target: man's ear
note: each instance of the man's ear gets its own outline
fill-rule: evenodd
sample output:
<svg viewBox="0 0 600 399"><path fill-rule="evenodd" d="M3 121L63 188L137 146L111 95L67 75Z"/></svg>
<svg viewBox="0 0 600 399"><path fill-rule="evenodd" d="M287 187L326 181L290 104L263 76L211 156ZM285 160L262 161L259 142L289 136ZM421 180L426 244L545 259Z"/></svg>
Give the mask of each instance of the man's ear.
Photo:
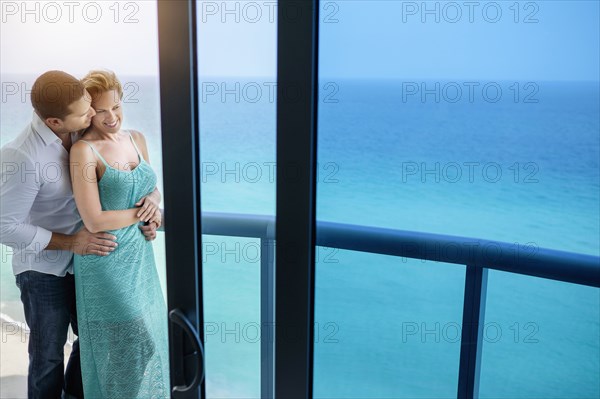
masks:
<svg viewBox="0 0 600 399"><path fill-rule="evenodd" d="M63 122L61 119L57 118L46 118L46 120L45 121L48 126L56 128L60 128L63 126Z"/></svg>

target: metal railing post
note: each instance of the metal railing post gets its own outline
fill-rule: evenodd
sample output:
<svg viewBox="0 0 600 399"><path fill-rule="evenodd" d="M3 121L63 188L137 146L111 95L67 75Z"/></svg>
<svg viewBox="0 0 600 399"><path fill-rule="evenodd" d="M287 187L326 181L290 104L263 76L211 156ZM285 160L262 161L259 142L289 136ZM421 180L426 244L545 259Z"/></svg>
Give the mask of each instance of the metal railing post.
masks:
<svg viewBox="0 0 600 399"><path fill-rule="evenodd" d="M275 359L274 354L275 343L274 302L275 295L274 286L274 269L275 247L275 240L263 237L261 240L261 268L260 275L261 287L260 291L261 301L261 398L266 399L270 399L274 398L274 363Z"/></svg>
<svg viewBox="0 0 600 399"><path fill-rule="evenodd" d="M460 399L473 399L478 397L478 390L481 360L481 354L483 343L483 332L485 316L485 309L487 290L487 279L488 269L480 267L466 265L466 272L463 311L462 334L459 369L458 390L457 397Z"/></svg>

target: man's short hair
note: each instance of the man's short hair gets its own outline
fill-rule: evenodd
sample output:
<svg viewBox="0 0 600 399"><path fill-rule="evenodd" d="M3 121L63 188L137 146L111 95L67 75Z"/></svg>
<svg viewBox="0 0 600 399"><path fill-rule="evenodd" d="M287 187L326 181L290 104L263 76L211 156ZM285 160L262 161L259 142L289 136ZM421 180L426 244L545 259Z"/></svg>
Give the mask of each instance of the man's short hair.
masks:
<svg viewBox="0 0 600 399"><path fill-rule="evenodd" d="M122 86L115 73L108 70L92 70L81 80L84 87L89 93L93 100L103 93L108 91L115 90L119 98L122 99L123 95L123 91Z"/></svg>
<svg viewBox="0 0 600 399"><path fill-rule="evenodd" d="M85 89L82 83L77 79L71 75L62 71L54 70L45 73L38 77L33 85L31 93L31 101L34 109L41 118L45 119L54 117L63 120L72 112L69 106L83 97L85 93Z"/></svg>

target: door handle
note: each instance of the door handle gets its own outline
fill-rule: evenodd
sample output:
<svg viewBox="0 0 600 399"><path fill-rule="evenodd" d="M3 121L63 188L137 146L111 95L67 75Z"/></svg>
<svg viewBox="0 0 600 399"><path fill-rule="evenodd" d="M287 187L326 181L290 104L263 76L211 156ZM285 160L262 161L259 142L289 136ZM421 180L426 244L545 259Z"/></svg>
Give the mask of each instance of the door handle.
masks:
<svg viewBox="0 0 600 399"><path fill-rule="evenodd" d="M186 334L190 340L195 353L196 353L197 365L194 377L189 385L180 385L172 387L172 393L175 395L182 393L187 393L197 389L204 379L205 373L204 354L203 345L196 330L190 321L180 309L174 309L169 312L169 318L171 322L178 325Z"/></svg>

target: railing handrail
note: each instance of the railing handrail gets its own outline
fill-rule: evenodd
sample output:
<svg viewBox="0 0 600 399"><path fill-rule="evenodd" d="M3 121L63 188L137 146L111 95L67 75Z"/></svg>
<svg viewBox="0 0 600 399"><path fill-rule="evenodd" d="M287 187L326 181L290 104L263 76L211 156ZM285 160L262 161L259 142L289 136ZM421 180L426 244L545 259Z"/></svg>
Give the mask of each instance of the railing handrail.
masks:
<svg viewBox="0 0 600 399"><path fill-rule="evenodd" d="M600 257L596 256L537 247L535 243L514 244L498 241L455 236L340 223L324 221L317 221L317 245L325 247L335 248L447 263L474 266L595 287L600 287ZM247 237L275 240L275 216L213 212L203 212L202 223L203 234L212 235Z"/></svg>
<svg viewBox="0 0 600 399"><path fill-rule="evenodd" d="M321 221L317 221L317 244L323 246L403 257L479 267L591 286L600 287L600 257L589 255L537 247L536 243L512 244L499 241L438 234L399 230Z"/></svg>

